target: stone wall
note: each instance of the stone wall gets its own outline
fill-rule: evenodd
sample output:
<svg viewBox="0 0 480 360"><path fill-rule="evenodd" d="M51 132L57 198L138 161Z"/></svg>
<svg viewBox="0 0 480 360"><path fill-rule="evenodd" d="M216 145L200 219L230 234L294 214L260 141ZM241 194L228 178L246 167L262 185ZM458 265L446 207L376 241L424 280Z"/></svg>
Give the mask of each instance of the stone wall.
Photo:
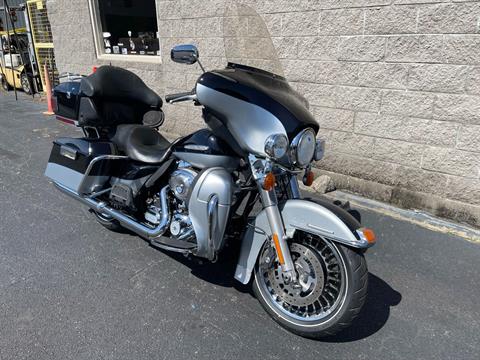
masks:
<svg viewBox="0 0 480 360"><path fill-rule="evenodd" d="M339 187L403 206L423 208L441 215L480 226L480 1L402 0L267 0L263 1L243 0L241 2L258 13L265 23L282 63L285 75L297 90L306 96L321 127L320 136L327 140L327 157L316 165L321 171L332 175ZM179 90L190 90L200 73L198 67L175 64L169 60L169 49L175 44L192 42L198 45L204 65L208 69L224 66L223 19L225 0L156 0L163 58L163 64L149 64L138 62L114 62L138 73L144 80L162 95ZM62 0L47 0L54 37L57 62L60 71L88 72L92 65L102 64L96 59L87 3ZM164 130L174 134L183 134L203 126L199 110L190 105L166 105L167 119Z"/></svg>

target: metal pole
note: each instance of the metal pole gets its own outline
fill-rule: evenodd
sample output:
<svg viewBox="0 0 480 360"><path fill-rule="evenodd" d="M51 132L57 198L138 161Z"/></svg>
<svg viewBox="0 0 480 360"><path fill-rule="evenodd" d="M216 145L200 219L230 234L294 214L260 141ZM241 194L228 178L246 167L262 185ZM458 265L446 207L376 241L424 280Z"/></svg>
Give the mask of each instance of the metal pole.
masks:
<svg viewBox="0 0 480 360"><path fill-rule="evenodd" d="M31 66L32 72L32 80L34 88L34 93L40 93L39 83L38 85L39 74L38 63L33 43L33 38L31 30L30 16L29 12L29 8L27 3L25 3L24 17L27 31L28 41L28 46L29 58Z"/></svg>
<svg viewBox="0 0 480 360"><path fill-rule="evenodd" d="M13 85L15 96L16 101L18 101L17 88L16 90L15 81L15 75L13 67L13 59L11 51L11 41L7 16L7 7L6 0L3 0L5 17L6 28L7 32L8 46L9 55L10 57L12 77Z"/></svg>

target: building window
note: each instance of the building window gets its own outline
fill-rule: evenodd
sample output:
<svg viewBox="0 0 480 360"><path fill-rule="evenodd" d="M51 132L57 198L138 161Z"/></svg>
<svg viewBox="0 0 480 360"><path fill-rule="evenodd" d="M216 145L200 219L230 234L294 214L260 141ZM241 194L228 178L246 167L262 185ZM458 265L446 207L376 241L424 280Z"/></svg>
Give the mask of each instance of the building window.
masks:
<svg viewBox="0 0 480 360"><path fill-rule="evenodd" d="M160 45L159 40L155 0L90 0L90 7L96 42L98 56L107 55L160 56Z"/></svg>

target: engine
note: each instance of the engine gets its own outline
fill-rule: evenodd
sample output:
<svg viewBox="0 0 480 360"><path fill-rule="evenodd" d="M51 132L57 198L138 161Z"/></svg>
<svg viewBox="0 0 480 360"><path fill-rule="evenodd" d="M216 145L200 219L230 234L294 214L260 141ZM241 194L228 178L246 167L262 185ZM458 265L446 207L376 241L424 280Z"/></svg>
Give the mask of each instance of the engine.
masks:
<svg viewBox="0 0 480 360"><path fill-rule="evenodd" d="M169 227L171 238L184 241L191 241L195 239L195 233L190 219L188 213L188 203L194 181L198 174L196 171L189 167L180 167L172 173L169 182L170 191L172 195L169 202L171 215L170 227ZM160 199L156 197L149 206L145 214L145 218L150 224L157 225L160 223L161 211L159 204Z"/></svg>
<svg viewBox="0 0 480 360"><path fill-rule="evenodd" d="M174 195L179 201L183 202L187 202L190 194L191 187L195 179L198 174L193 170L189 168L180 168L172 173L169 183L170 188Z"/></svg>

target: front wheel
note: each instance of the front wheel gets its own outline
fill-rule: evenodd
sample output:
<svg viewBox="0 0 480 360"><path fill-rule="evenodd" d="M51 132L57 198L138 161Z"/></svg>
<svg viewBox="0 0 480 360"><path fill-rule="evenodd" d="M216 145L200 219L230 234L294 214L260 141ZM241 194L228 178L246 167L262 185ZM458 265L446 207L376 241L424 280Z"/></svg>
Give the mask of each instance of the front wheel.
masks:
<svg viewBox="0 0 480 360"><path fill-rule="evenodd" d="M26 94L31 95L32 93L32 87L31 82L27 74L25 73L24 72L21 76L21 81L22 89Z"/></svg>
<svg viewBox="0 0 480 360"><path fill-rule="evenodd" d="M253 286L253 290L260 303L273 319L288 330L304 337L317 338L334 335L351 324L353 320L359 313L365 301L367 290L368 272L365 259L361 253L345 246L337 244L326 239L297 231L294 239L288 243L297 274L298 283L286 283L283 278L280 266L274 257L271 243L267 241L263 247L256 265Z"/></svg>

